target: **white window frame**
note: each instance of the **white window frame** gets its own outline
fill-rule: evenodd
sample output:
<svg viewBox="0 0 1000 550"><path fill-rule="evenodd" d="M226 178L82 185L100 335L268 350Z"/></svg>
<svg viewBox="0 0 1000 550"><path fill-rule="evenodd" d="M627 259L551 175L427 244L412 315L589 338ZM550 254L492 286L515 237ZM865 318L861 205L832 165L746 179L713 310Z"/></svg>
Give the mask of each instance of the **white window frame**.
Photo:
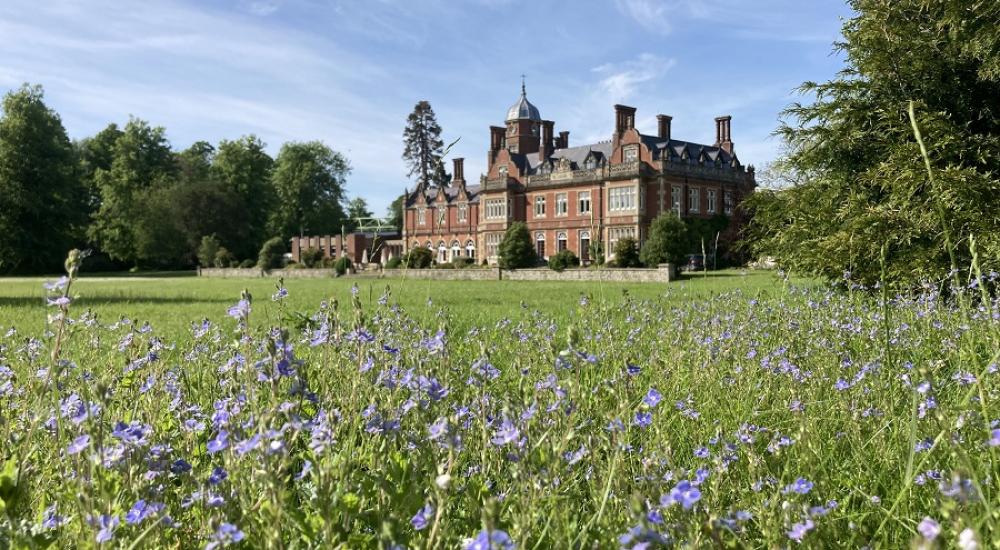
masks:
<svg viewBox="0 0 1000 550"><path fill-rule="evenodd" d="M681 215L682 197L682 186L672 186L671 195L672 209L678 217Z"/></svg>
<svg viewBox="0 0 1000 550"><path fill-rule="evenodd" d="M457 220L459 222L468 222L468 206L469 205L465 204L458 205Z"/></svg>
<svg viewBox="0 0 1000 550"><path fill-rule="evenodd" d="M590 214L592 206L591 199L591 191L578 191L578 214Z"/></svg>
<svg viewBox="0 0 1000 550"><path fill-rule="evenodd" d="M699 213L700 209L700 201L701 197L700 192L700 188L695 187L691 187L688 191L688 213Z"/></svg>
<svg viewBox="0 0 1000 550"><path fill-rule="evenodd" d="M486 199L485 218L489 220L506 219L507 215L507 199L503 198L495 198L491 199Z"/></svg>
<svg viewBox="0 0 1000 550"><path fill-rule="evenodd" d="M422 225L420 226L426 225L426 208L418 207L416 210L417 221L417 225Z"/></svg>
<svg viewBox="0 0 1000 550"><path fill-rule="evenodd" d="M465 247L465 257L474 260L476 259L475 248L475 244L473 240L468 240Z"/></svg>
<svg viewBox="0 0 1000 550"><path fill-rule="evenodd" d="M633 162L639 160L639 152L638 145L631 145L625 147L623 151L623 162Z"/></svg>
<svg viewBox="0 0 1000 550"><path fill-rule="evenodd" d="M637 191L635 185L609 187L609 199L608 201L609 211L619 212L630 211L635 211L637 202Z"/></svg>
<svg viewBox="0 0 1000 550"><path fill-rule="evenodd" d="M568 234L565 232L559 232L556 236L556 245L557 243L556 253L560 252L564 250L568 250Z"/></svg>
<svg viewBox="0 0 1000 550"><path fill-rule="evenodd" d="M568 216L568 193L557 193L555 197L556 208L555 215L558 216Z"/></svg>
<svg viewBox="0 0 1000 550"><path fill-rule="evenodd" d="M534 199L534 217L546 217L546 197L543 195L536 195Z"/></svg>
<svg viewBox="0 0 1000 550"><path fill-rule="evenodd" d="M716 203L717 191L714 189L707 189L707 213L712 214L716 214Z"/></svg>
<svg viewBox="0 0 1000 550"><path fill-rule="evenodd" d="M732 192L727 190L728 191L724 191L724 214L728 215L732 214L733 208L733 196Z"/></svg>

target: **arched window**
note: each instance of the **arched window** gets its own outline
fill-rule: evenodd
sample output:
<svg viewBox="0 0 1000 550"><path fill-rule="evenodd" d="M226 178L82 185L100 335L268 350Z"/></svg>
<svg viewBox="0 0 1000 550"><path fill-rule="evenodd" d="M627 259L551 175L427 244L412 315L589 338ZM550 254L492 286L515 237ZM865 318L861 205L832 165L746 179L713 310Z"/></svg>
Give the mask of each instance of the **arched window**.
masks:
<svg viewBox="0 0 1000 550"><path fill-rule="evenodd" d="M585 230L580 232L580 245L579 256L582 262L589 262L590 258L590 245L591 239L590 232Z"/></svg>
<svg viewBox="0 0 1000 550"><path fill-rule="evenodd" d="M557 251L561 252L567 249L568 241L567 234L563 232L557 233Z"/></svg>
<svg viewBox="0 0 1000 550"><path fill-rule="evenodd" d="M545 234L542 232L538 232L536 235L536 252L539 258L545 259Z"/></svg>
<svg viewBox="0 0 1000 550"><path fill-rule="evenodd" d="M474 261L476 257L475 245L473 241L469 240L466 244L465 249L466 253L466 257Z"/></svg>
<svg viewBox="0 0 1000 550"><path fill-rule="evenodd" d="M433 245L431 241L427 241L425 247L426 248L433 251Z"/></svg>
<svg viewBox="0 0 1000 550"><path fill-rule="evenodd" d="M438 263L443 263L447 262L447 249L444 241L439 241L438 245L437 254L437 259Z"/></svg>
<svg viewBox="0 0 1000 550"><path fill-rule="evenodd" d="M459 241L456 240L451 243L451 256L450 258L452 262L457 258L461 257L461 247Z"/></svg>

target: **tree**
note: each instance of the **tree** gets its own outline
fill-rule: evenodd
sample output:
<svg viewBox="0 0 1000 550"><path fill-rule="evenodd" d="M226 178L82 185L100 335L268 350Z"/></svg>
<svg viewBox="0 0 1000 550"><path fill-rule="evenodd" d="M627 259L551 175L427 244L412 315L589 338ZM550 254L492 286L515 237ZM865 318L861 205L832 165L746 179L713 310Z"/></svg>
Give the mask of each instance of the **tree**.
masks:
<svg viewBox="0 0 1000 550"><path fill-rule="evenodd" d="M654 219L650 226L649 235L640 252L639 258L644 265L652 267L662 263L673 263L676 267L683 263L685 256L690 250L690 242L686 224L673 212L667 212Z"/></svg>
<svg viewBox="0 0 1000 550"><path fill-rule="evenodd" d="M206 235L202 237L200 245L197 252L197 256L200 266L204 267L208 267L212 266L221 247L219 241L214 234L212 235Z"/></svg>
<svg viewBox="0 0 1000 550"><path fill-rule="evenodd" d="M187 149L177 154L180 179L185 182L208 182L211 178L211 169L215 152L215 148L209 143L205 141L197 141Z"/></svg>
<svg viewBox="0 0 1000 550"><path fill-rule="evenodd" d="M87 215L91 216L98 211L100 204L100 190L95 176L98 170L110 171L114 156L114 148L117 141L123 132L116 124L112 123L92 137L85 138L74 144L79 168L79 177L87 192Z"/></svg>
<svg viewBox="0 0 1000 550"><path fill-rule="evenodd" d="M580 265L579 259L572 250L565 249L549 257L548 266L552 270L560 272L564 270L568 267L575 267Z"/></svg>
<svg viewBox="0 0 1000 550"><path fill-rule="evenodd" d="M274 161L265 150L265 144L254 135L248 135L234 141L223 140L219 144L212 162L211 175L225 189L235 194L240 200L246 213L245 220L245 229L240 231L246 235L242 242L225 243L240 258L252 257L268 237L268 226L271 210L276 204L276 195L272 182L272 176Z"/></svg>
<svg viewBox="0 0 1000 550"><path fill-rule="evenodd" d="M614 262L615 266L623 268L640 267L642 264L639 257L638 248L636 240L630 237L624 237L617 241L614 248Z"/></svg>
<svg viewBox="0 0 1000 550"><path fill-rule="evenodd" d="M405 260L404 261L407 268L424 269L431 266L433 259L433 254L429 248L419 246L410 250L405 256Z"/></svg>
<svg viewBox="0 0 1000 550"><path fill-rule="evenodd" d="M522 222L514 222L507 229L498 249L500 267L504 269L513 269L529 267L533 266L538 260L527 226Z"/></svg>
<svg viewBox="0 0 1000 550"><path fill-rule="evenodd" d="M270 269L281 268L284 263L285 243L283 239L278 236L267 241L263 244L258 256L257 267L261 269Z"/></svg>
<svg viewBox="0 0 1000 550"><path fill-rule="evenodd" d="M402 229L403 225L403 206L405 199L405 195L401 195L391 202L387 210L387 216L389 219L389 223L398 229Z"/></svg>
<svg viewBox="0 0 1000 550"><path fill-rule="evenodd" d="M152 127L145 121L132 117L114 144L110 169L97 168L95 178L100 195L100 206L88 231L89 238L98 244L102 250L114 259L131 262L139 260L135 230L136 222L143 214L144 196L152 190L168 186L175 180L177 173L177 162L161 127Z"/></svg>
<svg viewBox="0 0 1000 550"><path fill-rule="evenodd" d="M304 143L287 143L282 147L276 160L272 179L277 199L271 210L271 233L286 238L304 233L323 234L339 234L347 218L343 206L345 178L351 169L345 157L318 141Z"/></svg>
<svg viewBox="0 0 1000 550"><path fill-rule="evenodd" d="M3 97L0 124L0 269L30 272L57 270L69 249L79 242L86 216L85 191L78 178L74 151L58 115L44 104L42 87L25 85Z"/></svg>
<svg viewBox="0 0 1000 550"><path fill-rule="evenodd" d="M369 210L367 203L363 197L354 197L348 204L347 208L348 226L352 229L358 228L358 218L370 218L375 215Z"/></svg>
<svg viewBox="0 0 1000 550"><path fill-rule="evenodd" d="M836 46L846 57L847 67L829 82L802 84L801 91L816 99L808 104L793 104L785 111L779 132L788 150L778 165L788 179L799 183L781 191L756 193L747 204L754 217L746 241L756 255L774 256L783 267L838 280L848 271L853 280L870 285L882 279L884 264L886 282L912 288L923 280L944 280L953 266L964 271L971 263L970 237L975 237L983 271L1000 268L1000 219L995 213L1000 186L1000 93L1000 26L1000 3L984 1L971 10L968 2L917 0L850 0L856 16L843 25L844 40ZM908 113L910 102L915 102L913 112L927 146L934 182L929 179Z"/></svg>
<svg viewBox="0 0 1000 550"><path fill-rule="evenodd" d="M444 143L440 137L441 128L437 121L430 103L426 101L419 101L415 106L413 111L409 116L403 133L404 149L402 157L409 167L408 177L416 176L418 187L424 188L434 184L441 185L447 185L447 175L444 171L442 159Z"/></svg>

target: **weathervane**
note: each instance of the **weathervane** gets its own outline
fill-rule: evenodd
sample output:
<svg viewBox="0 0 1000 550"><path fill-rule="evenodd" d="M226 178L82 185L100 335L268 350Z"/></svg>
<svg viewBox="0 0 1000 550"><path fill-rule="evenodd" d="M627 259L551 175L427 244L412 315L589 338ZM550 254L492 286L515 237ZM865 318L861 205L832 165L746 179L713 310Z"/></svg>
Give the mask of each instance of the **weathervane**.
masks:
<svg viewBox="0 0 1000 550"><path fill-rule="evenodd" d="M521 75L522 81L522 95L526 95L525 84L525 77L526 75L522 73Z"/></svg>

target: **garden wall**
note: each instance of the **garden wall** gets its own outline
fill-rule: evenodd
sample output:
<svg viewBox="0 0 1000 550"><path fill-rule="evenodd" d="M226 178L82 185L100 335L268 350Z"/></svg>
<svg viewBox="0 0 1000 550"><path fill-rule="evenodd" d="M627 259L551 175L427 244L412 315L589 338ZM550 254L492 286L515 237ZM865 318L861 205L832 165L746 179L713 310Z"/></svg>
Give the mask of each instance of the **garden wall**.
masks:
<svg viewBox="0 0 1000 550"><path fill-rule="evenodd" d="M440 280L497 280L500 278L499 273L499 269L466 268L464 269L384 269L382 272L383 278L423 279Z"/></svg>
<svg viewBox="0 0 1000 550"><path fill-rule="evenodd" d="M546 268L540 268L509 270L473 268L459 269L385 269L381 271L366 271L359 273L346 275L350 277L445 280L501 280L524 281L594 281L617 282L669 282L676 278L671 265L665 264L657 268L629 268L569 269L559 272ZM255 268L246 269L230 268L205 268L198 271L199 276L207 277L232 278L282 277L287 279L302 278L332 278L337 276L334 269L302 269L265 271Z"/></svg>

